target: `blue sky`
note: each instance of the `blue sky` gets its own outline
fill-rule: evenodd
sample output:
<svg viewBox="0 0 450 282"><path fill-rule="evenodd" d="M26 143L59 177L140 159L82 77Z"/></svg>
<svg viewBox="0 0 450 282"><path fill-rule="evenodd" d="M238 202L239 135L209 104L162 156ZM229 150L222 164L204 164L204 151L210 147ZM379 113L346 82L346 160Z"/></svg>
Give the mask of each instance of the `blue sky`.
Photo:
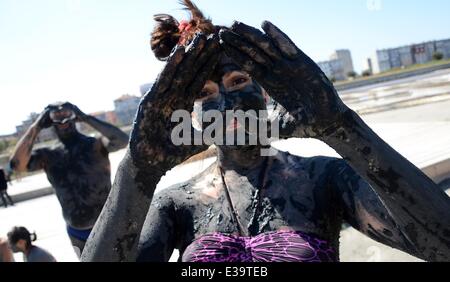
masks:
<svg viewBox="0 0 450 282"><path fill-rule="evenodd" d="M13 133L16 126L32 111L39 112L48 104L55 101L69 100L87 112L113 109L113 100L125 93L138 94L140 85L154 80L163 65L154 59L149 47L149 35L153 26L152 15L158 13L170 13L180 18L187 17L175 0L7 0L0 0L0 94L2 98L0 104L0 134ZM377 49L450 37L450 1L444 0L411 1L405 0L287 0L270 1L240 0L214 1L210 0L195 1L216 24L230 25L233 20L239 20L257 27L263 20L269 19L289 34L299 47L317 61L326 60L335 49L346 48L351 49L356 69L361 71L362 61Z"/></svg>

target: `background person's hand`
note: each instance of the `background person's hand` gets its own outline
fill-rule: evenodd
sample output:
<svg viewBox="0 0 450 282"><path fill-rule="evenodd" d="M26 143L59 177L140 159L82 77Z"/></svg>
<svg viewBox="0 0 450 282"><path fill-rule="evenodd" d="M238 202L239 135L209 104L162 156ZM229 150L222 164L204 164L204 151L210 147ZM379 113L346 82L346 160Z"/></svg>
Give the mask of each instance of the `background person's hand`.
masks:
<svg viewBox="0 0 450 282"><path fill-rule="evenodd" d="M39 129L44 129L49 128L53 125L53 121L51 120L50 115L51 110L50 107L46 107L44 110L37 119L35 123Z"/></svg>
<svg viewBox="0 0 450 282"><path fill-rule="evenodd" d="M221 44L226 53L230 57L263 86L273 98L289 111L295 119L298 127L296 131L302 135L297 137L309 137L320 138L329 130L334 130L339 126L341 114L345 112L346 107L342 102L332 84L316 63L300 50L284 33L271 23L266 21L261 25L265 33L239 22L235 23L230 30L224 30L220 31Z"/></svg>
<svg viewBox="0 0 450 282"><path fill-rule="evenodd" d="M75 105L69 102L68 102L63 105L63 106L68 109L73 111L76 116L76 121L80 122L84 122L87 119L88 115L87 115L82 111Z"/></svg>
<svg viewBox="0 0 450 282"><path fill-rule="evenodd" d="M175 146L171 139L171 131L177 125L171 122L171 115L178 110L185 110L191 114L194 102L199 96L204 85L216 66L220 52L220 48L217 36L206 37L201 34L196 36L192 43L188 47L178 46L171 55L163 71L158 78L150 91L141 102L131 136L130 147L131 156L137 168L154 169L164 173L194 155L205 149L194 146Z"/></svg>

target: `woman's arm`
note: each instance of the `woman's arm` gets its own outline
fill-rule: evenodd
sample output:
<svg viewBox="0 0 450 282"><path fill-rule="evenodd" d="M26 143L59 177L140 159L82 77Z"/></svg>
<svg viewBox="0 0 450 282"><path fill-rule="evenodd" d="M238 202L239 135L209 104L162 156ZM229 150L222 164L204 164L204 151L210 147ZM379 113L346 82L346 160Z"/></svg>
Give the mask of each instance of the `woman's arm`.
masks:
<svg viewBox="0 0 450 282"><path fill-rule="evenodd" d="M175 146L171 139L171 132L175 125L171 121L172 114L177 110L185 110L191 113L194 102L217 63L219 46L217 38L208 38L199 34L188 47L177 47L149 93L141 101L130 140L130 144L127 153L118 170L112 190L82 254L82 261L136 261L138 242L153 195L160 178L169 170L206 148L205 146Z"/></svg>
<svg viewBox="0 0 450 282"><path fill-rule="evenodd" d="M373 188L342 159L336 159L329 168L329 183L336 192L341 200L340 206L343 213L343 219L354 228L376 241L386 245L400 250L409 254L420 258L426 260L420 250L424 247L413 243L405 232L398 226L397 221L393 218L392 213L385 205Z"/></svg>
<svg viewBox="0 0 450 282"><path fill-rule="evenodd" d="M226 52L261 84L289 113L294 119L292 137L308 137L322 140L336 150L349 164L353 169L371 185L390 212L397 225L416 248L421 257L433 261L450 259L450 199L438 186L416 167L394 150L379 137L351 110L342 102L332 84L318 66L291 41L287 36L271 23L265 22L262 27L266 33L237 22L230 31L221 31L221 38Z"/></svg>
<svg viewBox="0 0 450 282"><path fill-rule="evenodd" d="M419 257L428 261L450 261L450 199L438 186L421 171L387 144L366 125L357 114L350 110L343 116L341 126L327 136L322 137L322 140L335 149L349 164L352 168L372 186L382 201L389 210L398 227L414 246Z"/></svg>
<svg viewBox="0 0 450 282"><path fill-rule="evenodd" d="M176 246L177 239L176 236L176 220L175 207L173 202L173 198L170 194L172 188L167 188L167 189L157 194L153 200L148 213L140 238L137 260L139 262L168 262Z"/></svg>
<svg viewBox="0 0 450 282"><path fill-rule="evenodd" d="M81 260L85 262L114 262L135 261L137 254L137 246L139 239L140 233L152 199L153 193L159 180L163 176L163 171L149 171L145 183L139 183L138 176L139 170L135 165L128 150L118 169L112 189L105 205L95 225L90 237L87 242L82 255Z"/></svg>

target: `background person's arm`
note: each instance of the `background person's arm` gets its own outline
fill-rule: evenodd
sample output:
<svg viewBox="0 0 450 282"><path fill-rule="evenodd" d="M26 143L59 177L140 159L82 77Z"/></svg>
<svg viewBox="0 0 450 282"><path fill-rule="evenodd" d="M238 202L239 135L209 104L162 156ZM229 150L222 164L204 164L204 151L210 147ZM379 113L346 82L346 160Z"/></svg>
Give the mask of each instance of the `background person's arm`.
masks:
<svg viewBox="0 0 450 282"><path fill-rule="evenodd" d="M35 142L39 134L42 129L50 127L52 125L52 121L50 120L49 111L47 108L34 123L30 127L19 141L10 160L10 165L12 170L19 173L28 171L28 165L32 156L32 149Z"/></svg>
<svg viewBox="0 0 450 282"><path fill-rule="evenodd" d="M129 140L129 136L120 129L113 125L106 122L100 120L90 115L88 115L83 112L77 107L75 105L71 104L73 110L77 116L78 121L86 123L99 132L102 136L100 139L104 147L111 153L123 149L127 146Z"/></svg>

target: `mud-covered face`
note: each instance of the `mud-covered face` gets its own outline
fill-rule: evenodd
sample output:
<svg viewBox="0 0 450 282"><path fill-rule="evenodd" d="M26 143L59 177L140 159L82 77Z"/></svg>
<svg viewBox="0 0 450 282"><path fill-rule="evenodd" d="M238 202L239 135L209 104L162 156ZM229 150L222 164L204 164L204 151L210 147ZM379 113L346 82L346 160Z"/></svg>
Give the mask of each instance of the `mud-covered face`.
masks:
<svg viewBox="0 0 450 282"><path fill-rule="evenodd" d="M68 138L72 136L77 132L76 125L77 124L73 121L69 121L69 122L62 124L54 124L54 128L56 133L58 137L63 138Z"/></svg>
<svg viewBox="0 0 450 282"><path fill-rule="evenodd" d="M65 124L73 120L75 120L76 116L74 112L70 109L69 109L62 107L63 108L58 108L50 111L50 118L52 119L53 123L60 124Z"/></svg>
<svg viewBox="0 0 450 282"><path fill-rule="evenodd" d="M50 110L50 117L57 135L61 138L69 138L72 134L76 133L76 116L74 112L70 109L63 105Z"/></svg>
<svg viewBox="0 0 450 282"><path fill-rule="evenodd" d="M193 117L197 124L201 124L203 130L212 123L201 122L201 118L207 111L217 111L221 112L224 118L224 132L235 131L243 127L247 129L248 125L240 124L237 119L231 122L226 123L226 113L230 111L235 112L240 110L244 112L253 111L260 118L260 111L267 111L266 102L268 97L265 91L246 73L242 71L232 70L224 74L220 82L215 82L211 80L207 81L201 93L201 98L195 101L194 108Z"/></svg>

